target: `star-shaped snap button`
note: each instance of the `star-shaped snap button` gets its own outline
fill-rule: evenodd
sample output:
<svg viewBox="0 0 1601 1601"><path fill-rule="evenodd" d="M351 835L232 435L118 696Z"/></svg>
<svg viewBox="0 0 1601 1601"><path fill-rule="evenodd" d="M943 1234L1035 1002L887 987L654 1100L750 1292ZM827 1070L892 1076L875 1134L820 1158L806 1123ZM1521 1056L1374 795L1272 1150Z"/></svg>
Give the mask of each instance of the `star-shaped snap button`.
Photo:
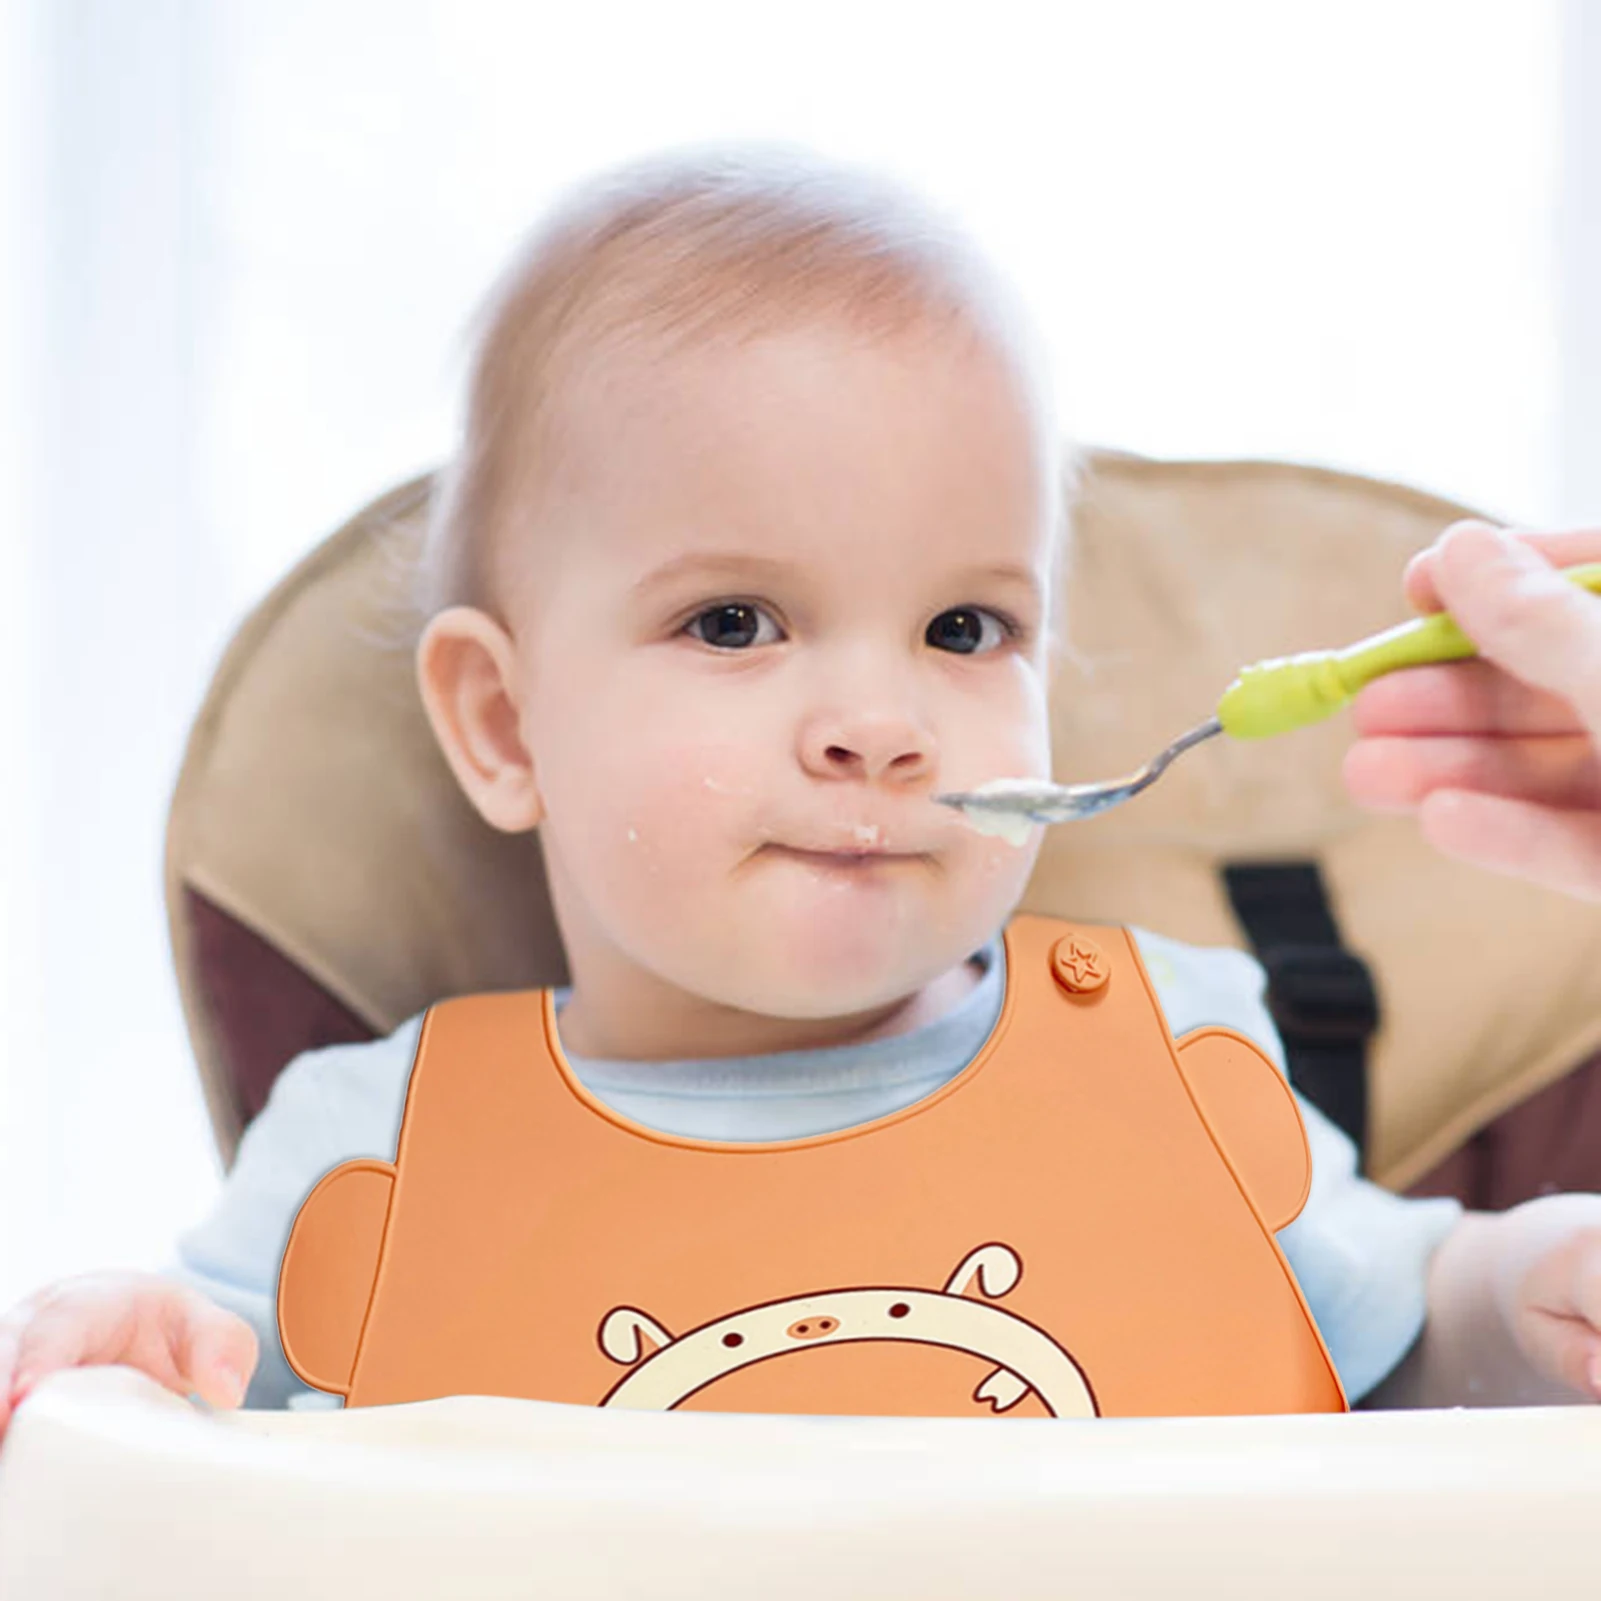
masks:
<svg viewBox="0 0 1601 1601"><path fill-rule="evenodd" d="M1074 935L1058 940L1051 950L1052 974L1063 989L1075 994L1091 994L1103 988L1109 979L1109 966L1103 952L1095 942L1085 937Z"/></svg>

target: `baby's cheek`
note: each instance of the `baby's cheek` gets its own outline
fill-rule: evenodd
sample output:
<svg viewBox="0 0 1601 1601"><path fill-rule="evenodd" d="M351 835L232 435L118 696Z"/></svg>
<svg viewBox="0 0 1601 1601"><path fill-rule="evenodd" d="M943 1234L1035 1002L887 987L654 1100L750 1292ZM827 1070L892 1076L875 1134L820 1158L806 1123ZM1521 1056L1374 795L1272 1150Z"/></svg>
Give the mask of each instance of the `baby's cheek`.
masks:
<svg viewBox="0 0 1601 1601"><path fill-rule="evenodd" d="M1041 669L1033 663L1019 657L1014 664L1011 678L1005 687L1005 708L984 721L988 738L995 742L1002 765L1008 765L1019 775L1048 777L1051 769L1051 738L1047 685Z"/></svg>
<svg viewBox="0 0 1601 1601"><path fill-rule="evenodd" d="M1012 678L1000 684L993 704L970 707L958 734L960 750L951 752L951 777L966 788L999 777L1051 777L1050 729L1043 679L1026 662L1018 661ZM1007 914L1021 898L1043 841L1043 830L1034 830L1024 845L1016 846L964 826L957 831L952 848L951 874L959 896L980 920Z"/></svg>
<svg viewBox="0 0 1601 1601"><path fill-rule="evenodd" d="M729 747L678 743L642 749L639 760L617 771L590 816L584 851L591 885L618 910L654 923L669 921L680 927L695 920L713 886L735 866L745 847L741 823L751 810L756 787L743 758Z"/></svg>

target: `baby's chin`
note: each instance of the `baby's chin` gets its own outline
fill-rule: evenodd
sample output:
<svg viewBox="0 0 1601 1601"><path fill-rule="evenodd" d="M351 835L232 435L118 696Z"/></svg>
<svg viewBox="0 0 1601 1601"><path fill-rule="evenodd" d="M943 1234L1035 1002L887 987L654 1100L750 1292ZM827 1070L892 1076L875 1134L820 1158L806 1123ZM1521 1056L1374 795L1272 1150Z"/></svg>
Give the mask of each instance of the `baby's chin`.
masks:
<svg viewBox="0 0 1601 1601"><path fill-rule="evenodd" d="M972 956L995 932L999 921L975 917L944 928L926 923L903 927L803 928L792 924L749 931L736 950L724 950L719 957L699 963L687 986L718 1004L759 1015L800 1021L848 1017L897 1004L951 971Z"/></svg>
<svg viewBox="0 0 1601 1601"><path fill-rule="evenodd" d="M959 967L997 933L1022 894L1024 865L1008 856L994 872L985 856L953 854L939 860L835 871L789 860L761 861L735 883L662 896L632 909L633 957L672 985L721 1006L772 1018L807 1020L849 1017L894 1005Z"/></svg>

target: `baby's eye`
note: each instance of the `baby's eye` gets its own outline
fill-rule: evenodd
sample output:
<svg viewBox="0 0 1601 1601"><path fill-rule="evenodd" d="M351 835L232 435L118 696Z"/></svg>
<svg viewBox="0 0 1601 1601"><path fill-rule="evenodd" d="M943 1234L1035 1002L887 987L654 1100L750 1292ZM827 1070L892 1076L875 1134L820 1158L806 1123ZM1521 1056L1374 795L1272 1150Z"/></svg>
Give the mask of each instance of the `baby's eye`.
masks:
<svg viewBox="0 0 1601 1601"><path fill-rule="evenodd" d="M934 648L958 654L976 654L994 650L1011 636L1013 631L1006 622L994 613L979 607L960 607L943 612L929 624L925 634L926 643Z"/></svg>
<svg viewBox="0 0 1601 1601"><path fill-rule="evenodd" d="M765 610L753 604L739 602L716 605L698 614L687 625L686 632L702 642L720 649L743 650L754 645L775 643L783 637L778 625Z"/></svg>

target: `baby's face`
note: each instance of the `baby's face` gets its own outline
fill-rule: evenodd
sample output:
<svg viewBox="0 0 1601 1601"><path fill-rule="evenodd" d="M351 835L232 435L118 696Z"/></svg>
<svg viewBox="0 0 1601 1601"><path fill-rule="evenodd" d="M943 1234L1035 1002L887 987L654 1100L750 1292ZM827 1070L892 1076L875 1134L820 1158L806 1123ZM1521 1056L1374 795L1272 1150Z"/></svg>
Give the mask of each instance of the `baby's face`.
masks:
<svg viewBox="0 0 1601 1601"><path fill-rule="evenodd" d="M543 809L542 840L574 977L632 969L719 1005L785 1018L841 1017L900 999L959 963L994 933L1020 898L1039 840L1022 849L975 833L932 796L1002 776L1047 776L1049 765L1043 642L1055 481L1013 381L994 354L954 335L910 334L880 341L814 328L663 358L609 358L593 367L573 400L547 520L526 551L508 551L505 604L514 646L521 723Z"/></svg>

